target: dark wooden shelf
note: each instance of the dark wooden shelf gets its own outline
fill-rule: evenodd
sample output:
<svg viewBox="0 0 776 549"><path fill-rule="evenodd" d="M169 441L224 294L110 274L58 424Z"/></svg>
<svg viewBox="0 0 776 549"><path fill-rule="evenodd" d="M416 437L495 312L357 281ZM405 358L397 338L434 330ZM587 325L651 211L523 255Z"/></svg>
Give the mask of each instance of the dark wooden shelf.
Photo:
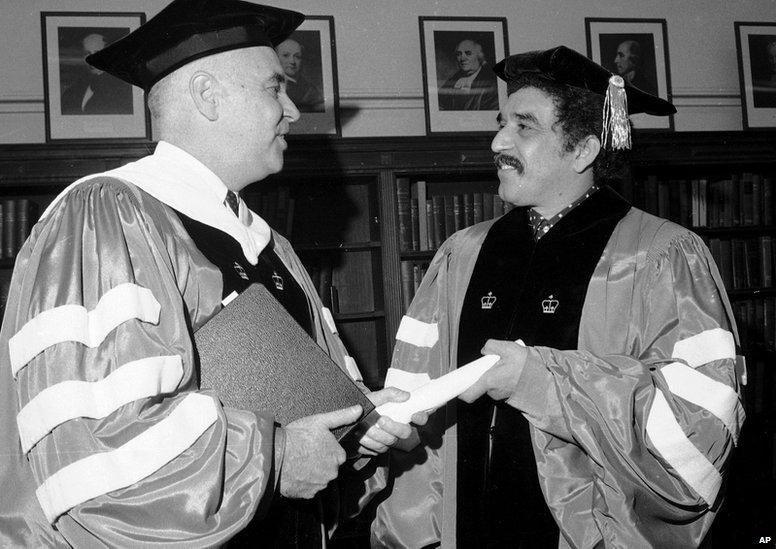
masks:
<svg viewBox="0 0 776 549"><path fill-rule="evenodd" d="M728 294L731 300L735 300L751 298L768 297L776 296L776 288L771 287L765 288L759 288L728 289Z"/></svg>
<svg viewBox="0 0 776 549"><path fill-rule="evenodd" d="M348 242L312 244L308 243L302 244L294 244L294 248L297 252L312 251L343 251L362 250L379 249L382 245L380 241L371 241L367 242Z"/></svg>
<svg viewBox="0 0 776 549"><path fill-rule="evenodd" d="M437 250L436 249L432 250L412 251L401 251L401 260L428 260L433 257Z"/></svg>
<svg viewBox="0 0 776 549"><path fill-rule="evenodd" d="M716 227L691 227L691 230L701 236L708 237L720 237L724 238L728 237L732 238L743 237L754 237L764 235L776 235L776 226L766 226L762 225L758 226L748 226Z"/></svg>
<svg viewBox="0 0 776 549"><path fill-rule="evenodd" d="M366 320L371 320L385 318L385 312L381 310L374 311L351 313L333 313L332 315L335 321L344 322L350 322Z"/></svg>

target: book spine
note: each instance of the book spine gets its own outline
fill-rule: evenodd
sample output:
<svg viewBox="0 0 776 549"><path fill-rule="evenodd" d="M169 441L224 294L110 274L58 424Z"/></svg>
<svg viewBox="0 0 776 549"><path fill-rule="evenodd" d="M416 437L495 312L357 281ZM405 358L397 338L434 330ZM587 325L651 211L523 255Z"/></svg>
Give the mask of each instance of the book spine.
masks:
<svg viewBox="0 0 776 549"><path fill-rule="evenodd" d="M405 251L410 250L412 241L411 228L410 199L410 186L409 179L404 177L398 177L396 180L396 190L399 238L399 244L400 250Z"/></svg>
<svg viewBox="0 0 776 549"><path fill-rule="evenodd" d="M483 220L490 220L494 218L494 193L484 193L482 197L483 203Z"/></svg>
<svg viewBox="0 0 776 549"><path fill-rule="evenodd" d="M413 265L413 263L409 261L403 261L401 264L401 278L402 296L404 311L406 312L408 309L414 296Z"/></svg>
<svg viewBox="0 0 776 549"><path fill-rule="evenodd" d="M28 199L18 199L16 204L17 222L17 229L16 248L15 253L18 253L21 248L28 237L30 233L30 222L29 218L30 208L30 204Z"/></svg>
<svg viewBox="0 0 776 549"><path fill-rule="evenodd" d="M465 224L464 212L464 208L462 202L462 195L453 195L453 208L454 228L456 232L464 228Z"/></svg>
<svg viewBox="0 0 776 549"><path fill-rule="evenodd" d="M745 255L745 245L743 240L739 239L733 239L731 243L732 249L732 269L733 289L742 289L746 287L746 273L747 263Z"/></svg>
<svg viewBox="0 0 776 549"><path fill-rule="evenodd" d="M767 288L773 286L773 249L772 236L768 235L760 237L760 248L761 272L762 286Z"/></svg>
<svg viewBox="0 0 776 549"><path fill-rule="evenodd" d="M735 177L732 181L734 186L738 188L733 191L738 191L740 211L740 217L734 210L734 224L750 226L754 224L754 207L753 184L752 178L750 173L745 173L740 177ZM736 219L740 220L736 223Z"/></svg>
<svg viewBox="0 0 776 549"><path fill-rule="evenodd" d="M483 199L483 193L473 193L472 199L473 207L473 223L476 224L481 222L484 220Z"/></svg>
<svg viewBox="0 0 776 549"><path fill-rule="evenodd" d="M434 235L435 231L435 217L432 199L427 198L425 205L427 224L427 244L425 249L430 250L434 250L437 246L435 243L435 239Z"/></svg>
<svg viewBox="0 0 776 549"><path fill-rule="evenodd" d="M427 206L427 202L426 181L418 181L416 184L417 192L418 218L418 241L420 250L426 250L430 249L429 244L429 218Z"/></svg>
<svg viewBox="0 0 776 549"><path fill-rule="evenodd" d="M671 216L671 208L670 185L669 181L665 180L660 180L658 183L658 207L657 214L658 216L669 220Z"/></svg>
<svg viewBox="0 0 776 549"><path fill-rule="evenodd" d="M453 195L443 195L444 213L444 230L445 239L451 236L455 231L455 216L453 200Z"/></svg>
<svg viewBox="0 0 776 549"><path fill-rule="evenodd" d="M416 198L410 202L411 237L411 249L415 251L419 250L419 212L417 198Z"/></svg>
<svg viewBox="0 0 776 549"><path fill-rule="evenodd" d="M434 247L439 248L445 239L445 214L444 195L434 195L432 198L434 221Z"/></svg>
<svg viewBox="0 0 776 549"><path fill-rule="evenodd" d="M762 188L762 198L763 224L767 226L772 226L774 223L774 210L773 191L772 180L767 177L763 177L761 182Z"/></svg>
<svg viewBox="0 0 776 549"><path fill-rule="evenodd" d="M463 226L466 227L472 226L475 223L474 218L474 198L473 193L465 193L462 198L463 198L463 202L464 220Z"/></svg>
<svg viewBox="0 0 776 549"><path fill-rule="evenodd" d="M763 193L762 180L760 174L751 174L752 190L752 195L753 225L758 226L762 224L763 215Z"/></svg>
<svg viewBox="0 0 776 549"><path fill-rule="evenodd" d="M11 258L15 257L16 249L16 239L17 235L16 220L16 204L13 199L3 200L3 257L7 258Z"/></svg>
<svg viewBox="0 0 776 549"><path fill-rule="evenodd" d="M707 200L708 192L708 181L705 179L699 179L698 183L699 199L699 226L705 227L708 226L708 204Z"/></svg>
<svg viewBox="0 0 776 549"><path fill-rule="evenodd" d="M733 264L732 245L730 239L720 239L719 244L720 250L719 254L720 258L719 265L723 281L727 289L734 289L735 287L733 279Z"/></svg>

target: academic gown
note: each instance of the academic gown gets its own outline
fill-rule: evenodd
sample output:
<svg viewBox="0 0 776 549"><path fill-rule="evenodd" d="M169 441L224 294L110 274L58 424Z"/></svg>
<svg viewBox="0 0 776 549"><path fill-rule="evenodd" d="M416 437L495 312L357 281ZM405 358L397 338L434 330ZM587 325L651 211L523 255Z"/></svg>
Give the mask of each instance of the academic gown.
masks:
<svg viewBox="0 0 776 549"><path fill-rule="evenodd" d="M214 392L198 390L192 334L222 308L225 275L197 247L170 202L192 192L189 181L174 176L141 189L129 182L139 172L148 172L162 149L182 173L214 177L201 165L192 172L189 160L176 164L186 154L160 142L156 153L126 167L81 180L64 191L34 228L17 259L0 337L0 479L5 495L0 500L0 545L4 547L119 547L128 546L211 547L223 544L246 526L252 518L265 516L276 494L282 449L270 412L222 407ZM338 337L330 313L322 305L305 270L287 242L250 211L247 227L223 207L209 218L212 207L199 205L185 211L186 215L229 233L239 244L243 262L254 266L270 238L274 243L274 252L306 296L311 328L319 345L351 376L360 380L357 368ZM360 471L342 470L341 478L321 495L328 531L343 517L355 515L371 493L383 487L383 476L375 461Z"/></svg>
<svg viewBox="0 0 776 549"><path fill-rule="evenodd" d="M575 302L556 271L521 279L529 285L515 290L515 326L522 325L529 352L514 394L502 404L519 411L527 419L540 490L560 532L559 547L693 547L701 544L721 503L720 490L744 416L736 373L735 328L731 310L717 270L703 241L687 229L625 205L620 218L611 223L598 258L573 252L573 245L585 246L588 240L574 240L607 220L605 204L616 205L622 200L605 188L566 215L534 248L545 251L544 268L590 271L578 308L575 347L564 349L541 344L549 336L532 328ZM390 495L380 504L372 529L372 544L377 547L455 547L459 479L456 413L460 406L453 402L435 412L420 432L422 443L412 453L392 453ZM454 234L438 251L399 329L391 369L402 370L400 378L439 377L459 365L459 330L469 286L491 229L522 213L518 208L499 220L482 223ZM501 248L513 268L527 258L524 241L515 236L512 248ZM525 487L507 484L497 496L520 498ZM521 334L503 325L492 337L517 339ZM494 439L494 451L508 449L508 436ZM482 285L481 307L494 301ZM576 257L568 262L553 252L565 250ZM516 523L527 518L518 511L511 517ZM561 238L542 244L556 230ZM502 456L500 479L507 477ZM564 321L566 329L574 324L573 318ZM523 314L532 322L519 321Z"/></svg>

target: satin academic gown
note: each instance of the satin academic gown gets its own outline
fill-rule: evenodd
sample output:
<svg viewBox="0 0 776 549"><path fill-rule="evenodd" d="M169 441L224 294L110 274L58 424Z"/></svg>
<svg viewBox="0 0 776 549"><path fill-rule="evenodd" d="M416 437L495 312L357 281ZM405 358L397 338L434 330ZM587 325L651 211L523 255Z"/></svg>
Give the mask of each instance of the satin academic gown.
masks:
<svg viewBox="0 0 776 549"><path fill-rule="evenodd" d="M17 259L0 339L0 479L4 494L0 499L0 547L124 547L128 546L211 547L223 544L246 526L255 515L264 517L275 496L283 444L276 445L273 417L265 411L224 408L212 392L198 390L192 334L222 308L223 274L194 244L176 212L164 202L192 193L191 180L175 174L212 177L202 165L196 166L180 150L160 142L156 153L128 166L76 183L64 192L35 227ZM358 371L337 335L330 313L323 307L306 272L286 240L255 228L267 226L251 211L248 227L223 208L207 220L211 207L200 204L185 210L186 215L228 232L238 241L245 260L254 265L270 237L275 243L274 251L306 295L316 341L342 369L358 380ZM356 514L370 494L382 486L381 473L375 464L358 472L342 471L342 483L334 483L323 495L326 525L330 532L341 517ZM166 165L167 178L139 188L127 181L140 174L154 173L154 162Z"/></svg>
<svg viewBox="0 0 776 549"><path fill-rule="evenodd" d="M728 300L711 256L701 239L686 229L629 207L620 221L616 223L594 268L584 297L575 350L532 345L515 393L505 402L528 420L540 488L560 531L559 547L694 547L701 544L722 501L720 492L729 459L744 418L736 372L735 327ZM394 452L391 467L392 492L380 506L371 532L374 547L456 547L457 465L456 403L452 403L436 412L420 431L422 444L409 454ZM458 366L460 312L482 245L496 221L488 221L456 233L437 252L398 332L392 367L410 377L426 375L435 378ZM534 305L552 307L554 298L539 294ZM560 230L567 219L560 221L551 231ZM520 256L521 249L505 251Z"/></svg>

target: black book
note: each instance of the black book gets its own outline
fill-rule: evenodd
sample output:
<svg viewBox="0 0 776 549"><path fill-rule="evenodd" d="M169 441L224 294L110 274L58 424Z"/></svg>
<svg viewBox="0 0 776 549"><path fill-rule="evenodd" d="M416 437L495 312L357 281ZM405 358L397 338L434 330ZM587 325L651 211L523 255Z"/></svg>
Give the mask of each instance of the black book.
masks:
<svg viewBox="0 0 776 549"><path fill-rule="evenodd" d="M200 387L214 389L224 405L245 410L265 411L274 415L276 421L282 425L303 417L360 404L364 410L358 424L339 427L332 432L340 441L358 425L360 434L379 418L371 402L353 381L317 344L270 293L263 285L253 284L196 332L194 338L199 361Z"/></svg>

